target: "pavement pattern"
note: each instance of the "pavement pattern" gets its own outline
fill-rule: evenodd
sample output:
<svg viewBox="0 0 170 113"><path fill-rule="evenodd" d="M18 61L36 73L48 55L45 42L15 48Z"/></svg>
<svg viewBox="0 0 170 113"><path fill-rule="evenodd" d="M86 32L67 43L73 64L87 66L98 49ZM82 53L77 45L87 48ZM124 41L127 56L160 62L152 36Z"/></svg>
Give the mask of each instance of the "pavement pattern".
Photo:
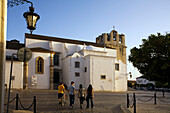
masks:
<svg viewBox="0 0 170 113"><path fill-rule="evenodd" d="M27 108L31 105L33 101L33 97L36 96L36 109L37 113L134 113L134 107L130 108L131 107L127 108L127 102L126 104L127 98L127 93L129 94L129 98L131 102L131 106L132 104L133 94L135 93L137 97L136 100L136 112L139 113L170 113L170 93L166 93L164 98L162 97L162 93L160 92L156 92L157 98L157 103L155 106L154 102L154 98L151 97L153 97L155 92L145 91L138 91L118 92L94 92L95 97L94 98L94 107L92 110L91 108L87 109L86 106L86 101L84 101L83 108L84 109L80 109L79 103L79 99L77 97L75 100L74 108L70 108L69 103L69 99L66 100L66 105L62 106L58 104L58 95L57 90L13 90L11 93L10 101L11 100L16 97L16 94L18 94L21 101L24 107ZM15 108L16 102L15 100L11 102L9 107L11 112L12 113L33 113L33 107L25 112L19 104L19 110L15 111L14 112ZM5 94L5 102L3 103L7 103L7 91ZM6 111L6 106L4 106L4 111Z"/></svg>
<svg viewBox="0 0 170 113"><path fill-rule="evenodd" d="M166 91L164 98L162 92L156 92L156 105L155 106L155 101L154 94L155 92L145 91L136 91L134 92L128 92L130 96L130 100L134 99L133 98L133 93L135 93L136 97L136 112L139 113L170 113L170 93L167 93ZM130 112L134 113L134 107L131 108L129 107Z"/></svg>
<svg viewBox="0 0 170 113"><path fill-rule="evenodd" d="M94 92L94 107L92 110L91 108L87 109L86 106L86 101L84 101L83 108L84 109L80 109L79 100L76 96L75 101L75 103L73 108L70 108L69 103L69 99L66 100L66 105L63 106L59 105L57 97L58 97L58 94L56 90L13 90L13 92L11 92L10 100L14 99L17 93L24 107L27 108L32 104L33 100L33 96L36 96L36 99L37 113L89 113L87 112L94 113L123 113L120 107L121 105L126 103L126 93L122 93L104 92ZM12 102L11 102L9 107L11 111L12 110L15 110L15 101L14 101ZM6 96L5 101L6 104L7 102L7 93L4 95ZM19 109L21 110L22 108L19 104ZM33 111L33 106L32 108L28 111ZM5 107L5 112L6 110L6 105Z"/></svg>

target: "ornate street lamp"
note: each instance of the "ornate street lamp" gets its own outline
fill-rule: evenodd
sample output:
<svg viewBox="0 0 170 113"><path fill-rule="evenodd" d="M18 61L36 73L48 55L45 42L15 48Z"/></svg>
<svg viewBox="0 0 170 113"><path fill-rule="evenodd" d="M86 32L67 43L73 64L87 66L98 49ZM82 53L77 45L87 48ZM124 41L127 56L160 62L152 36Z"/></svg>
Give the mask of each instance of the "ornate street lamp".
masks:
<svg viewBox="0 0 170 113"><path fill-rule="evenodd" d="M26 3L31 3L31 7L29 7L29 11L24 13L23 15L26 20L27 24L27 27L30 31L32 35L33 30L37 29L36 28L36 23L40 18L40 16L38 14L34 13L34 10L33 3L29 1L25 0L24 1L28 2Z"/></svg>
<svg viewBox="0 0 170 113"><path fill-rule="evenodd" d="M27 27L30 31L32 35L33 30L37 29L36 28L36 23L40 18L40 16L38 14L34 13L34 10L33 3L29 1L25 0L8 0L8 3L6 0L1 0L0 2L3 2L1 3L0 4L3 7L1 8L0 6L1 11L2 9L2 14L0 12L0 16L2 15L2 19L0 19L4 22L1 22L2 26L0 27L2 27L2 31L4 31L3 28L5 28L5 24L6 20L5 22L6 18L5 20L6 14L6 8L5 10L6 6L5 7L6 2L7 2L7 6L10 7L12 7L16 5L16 6L24 4L25 2L30 3L31 3L31 7L29 7L29 12L25 12L23 15L25 19L26 18L27 23ZM7 113L8 113L9 106L10 94L10 86L12 85L9 85L8 99L7 108ZM3 56L4 50L4 49L3 45L7 44L3 42L5 42L7 41L4 41L2 38L0 41L2 40L3 43L2 42L2 55L0 57L3 55L2 60L4 59L4 54ZM3 105L2 100L4 100L0 98L0 112L3 111ZM0 96L3 97L3 95L1 95L2 91L1 90L3 90L3 86L2 89L0 88ZM0 82L4 81L1 78L2 78L1 76L1 72L0 74ZM2 70L4 66L2 66L2 69L0 66L0 70ZM12 74L12 72L11 70L11 75L9 76L13 75ZM25 67L25 63L24 61L24 65ZM10 81L11 81L11 77L10 77ZM3 63L2 61L1 65ZM0 51L1 53L1 49ZM12 63L10 64L12 65ZM11 67L12 70L12 66ZM1 87L1 83L0 86ZM3 36L2 37L3 39ZM2 72L3 74L3 71Z"/></svg>

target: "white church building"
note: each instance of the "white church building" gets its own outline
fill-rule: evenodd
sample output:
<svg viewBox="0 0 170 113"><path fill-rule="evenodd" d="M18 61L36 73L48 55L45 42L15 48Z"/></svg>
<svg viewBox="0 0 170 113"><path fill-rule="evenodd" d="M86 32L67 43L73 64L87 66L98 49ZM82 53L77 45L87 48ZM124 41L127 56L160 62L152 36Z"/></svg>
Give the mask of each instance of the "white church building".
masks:
<svg viewBox="0 0 170 113"><path fill-rule="evenodd" d="M29 48L32 52L32 59L25 63L20 61L16 58L14 58L12 80L12 88L19 89L56 89L57 85L61 82L69 86L71 81L74 81L76 89L78 89L80 83L83 87L87 88L89 84L92 84L94 91L127 91L127 72L126 55L125 36L122 34L118 34L118 31L113 30L109 33L104 33L97 37L95 42L89 42L62 38L31 34L25 34L25 44L21 44L16 40L7 41L6 58L6 67L5 82L8 88L10 71L11 60L11 56L13 53L17 53L18 49L25 47Z"/></svg>

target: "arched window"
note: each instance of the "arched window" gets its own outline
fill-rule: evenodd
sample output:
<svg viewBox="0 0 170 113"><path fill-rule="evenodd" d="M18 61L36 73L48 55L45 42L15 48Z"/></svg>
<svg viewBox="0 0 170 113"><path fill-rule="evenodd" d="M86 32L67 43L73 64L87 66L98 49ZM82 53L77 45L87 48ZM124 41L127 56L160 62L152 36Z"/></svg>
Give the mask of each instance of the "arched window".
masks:
<svg viewBox="0 0 170 113"><path fill-rule="evenodd" d="M113 41L116 41L116 32L113 32Z"/></svg>
<svg viewBox="0 0 170 113"><path fill-rule="evenodd" d="M130 78L132 78L132 75L130 75Z"/></svg>
<svg viewBox="0 0 170 113"><path fill-rule="evenodd" d="M103 43L103 37L101 35L101 43Z"/></svg>
<svg viewBox="0 0 170 113"><path fill-rule="evenodd" d="M119 43L122 43L122 37L123 36L119 35Z"/></svg>
<svg viewBox="0 0 170 113"><path fill-rule="evenodd" d="M107 41L110 41L110 34L107 33Z"/></svg>
<svg viewBox="0 0 170 113"><path fill-rule="evenodd" d="M43 74L44 72L44 59L42 57L38 57L37 59L36 57L36 74Z"/></svg>

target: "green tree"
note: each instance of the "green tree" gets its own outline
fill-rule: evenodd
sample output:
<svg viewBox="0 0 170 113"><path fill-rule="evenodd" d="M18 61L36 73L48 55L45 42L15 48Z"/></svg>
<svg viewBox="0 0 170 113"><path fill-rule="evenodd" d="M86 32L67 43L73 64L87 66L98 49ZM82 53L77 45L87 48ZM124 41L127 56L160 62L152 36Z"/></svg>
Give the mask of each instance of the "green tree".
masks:
<svg viewBox="0 0 170 113"><path fill-rule="evenodd" d="M170 85L170 64L170 59L169 55L170 51L170 34L162 35L159 33L156 35L151 34L148 38L149 39L142 39L142 45L139 45L139 48L135 47L131 49L131 53L129 56L129 61L132 62L133 66L137 68L142 75L143 73L143 77L149 80L161 83L163 87L166 85Z"/></svg>

